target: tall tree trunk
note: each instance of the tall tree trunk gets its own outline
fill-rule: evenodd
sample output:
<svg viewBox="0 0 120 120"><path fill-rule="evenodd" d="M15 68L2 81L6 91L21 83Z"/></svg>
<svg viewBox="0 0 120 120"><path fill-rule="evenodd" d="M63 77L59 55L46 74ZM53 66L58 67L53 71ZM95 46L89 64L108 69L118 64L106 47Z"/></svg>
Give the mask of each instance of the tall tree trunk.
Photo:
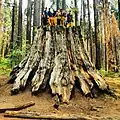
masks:
<svg viewBox="0 0 120 120"><path fill-rule="evenodd" d="M57 11L60 7L60 0L56 0L56 5Z"/></svg>
<svg viewBox="0 0 120 120"><path fill-rule="evenodd" d="M0 0L0 21L1 22L2 10L2 0ZM0 23L0 27L1 27L1 23ZM2 28L0 28L0 29L1 29Z"/></svg>
<svg viewBox="0 0 120 120"><path fill-rule="evenodd" d="M42 13L43 13L45 6L45 0L42 0Z"/></svg>
<svg viewBox="0 0 120 120"><path fill-rule="evenodd" d="M37 26L38 28L40 25L40 6L41 0L34 0L34 10L33 23L33 41L36 33Z"/></svg>
<svg viewBox="0 0 120 120"><path fill-rule="evenodd" d="M66 0L62 0L62 9L65 10L66 8Z"/></svg>
<svg viewBox="0 0 120 120"><path fill-rule="evenodd" d="M78 9L77 4L77 0L74 0L75 8L76 9L75 12L75 26L77 26L78 18Z"/></svg>
<svg viewBox="0 0 120 120"><path fill-rule="evenodd" d="M31 7L32 1L30 0L28 0L27 11L27 24L26 35L27 45L29 46L31 43L31 24L32 12Z"/></svg>
<svg viewBox="0 0 120 120"><path fill-rule="evenodd" d="M113 70L115 70L115 72L118 71L118 66L120 65L120 43L119 39L120 39L119 31L118 22L115 17L114 13L112 13L111 22L111 31L112 43L112 47L114 59L115 63L114 61L114 66ZM117 69L115 69L116 67Z"/></svg>
<svg viewBox="0 0 120 120"><path fill-rule="evenodd" d="M2 25L3 24L2 21L2 15L3 17L2 12L2 0L0 0L0 45L2 44L2 40L1 42L3 36ZM0 47L0 56L2 56L1 50L1 45Z"/></svg>
<svg viewBox="0 0 120 120"><path fill-rule="evenodd" d="M104 9L102 9L101 16L100 28L101 30L101 66L104 70L105 68L105 45L104 47L105 41L105 35L104 31L105 33L104 28Z"/></svg>
<svg viewBox="0 0 120 120"><path fill-rule="evenodd" d="M86 5L84 0L83 1L83 25L82 23L83 28L84 38L85 40L85 31L86 33L85 29L86 23L86 18L85 20L86 16Z"/></svg>
<svg viewBox="0 0 120 120"><path fill-rule="evenodd" d="M12 9L12 29L11 33L10 46L10 50L14 49L13 48L14 35L15 22L15 0L14 1Z"/></svg>
<svg viewBox="0 0 120 120"><path fill-rule="evenodd" d="M87 4L88 12L88 20L89 24L88 35L88 39L90 46L90 55L91 61L93 61L93 57L92 52L93 54L92 47L92 36L91 29L91 25L90 12L90 5L89 0L87 0Z"/></svg>
<svg viewBox="0 0 120 120"><path fill-rule="evenodd" d="M108 57L108 50L107 45L108 47L108 42L109 36L107 32L108 32L108 0L104 0L103 3L104 17L104 27L105 41L105 46L104 44L105 48L105 70L108 71L109 69L109 65L107 64L109 64L108 60L109 62Z"/></svg>
<svg viewBox="0 0 120 120"><path fill-rule="evenodd" d="M98 18L98 11L96 7L97 3L98 5L98 0L93 0L94 16L94 22L95 34L95 38L96 52L96 61L95 65L97 69L100 69L101 68L100 55L100 40L98 38L98 30L99 28L98 23L99 25Z"/></svg>
<svg viewBox="0 0 120 120"><path fill-rule="evenodd" d="M2 0L0 0L0 22L1 22L1 13L2 13ZM0 26L0 27L2 27ZM1 24L0 24L1 25Z"/></svg>
<svg viewBox="0 0 120 120"><path fill-rule="evenodd" d="M80 16L80 21L81 31L83 27L82 26L83 13L83 0L81 0L81 8L79 9L81 9L80 13L81 11Z"/></svg>
<svg viewBox="0 0 120 120"><path fill-rule="evenodd" d="M116 64L117 66L120 65L120 42L119 37L120 39L118 27L118 23L115 17L114 12L112 15L112 20L113 26L112 31L115 31L111 33L113 33L114 46L115 54Z"/></svg>
<svg viewBox="0 0 120 120"><path fill-rule="evenodd" d="M19 0L19 5L18 18L18 34L17 45L21 50L22 48L22 0Z"/></svg>
<svg viewBox="0 0 120 120"><path fill-rule="evenodd" d="M119 30L120 28L120 0L118 0L118 12L119 22L118 26L119 24Z"/></svg>

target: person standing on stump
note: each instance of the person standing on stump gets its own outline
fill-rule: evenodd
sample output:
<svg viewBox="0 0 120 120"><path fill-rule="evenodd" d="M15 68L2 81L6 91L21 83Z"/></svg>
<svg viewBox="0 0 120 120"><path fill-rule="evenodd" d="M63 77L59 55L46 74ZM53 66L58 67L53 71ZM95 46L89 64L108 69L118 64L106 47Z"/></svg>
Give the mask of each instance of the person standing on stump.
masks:
<svg viewBox="0 0 120 120"><path fill-rule="evenodd" d="M53 23L53 14L50 9L49 7L48 16L48 23L51 27Z"/></svg>
<svg viewBox="0 0 120 120"><path fill-rule="evenodd" d="M57 16L56 14L57 18L57 25L60 26L61 20L61 13L60 8L57 12Z"/></svg>
<svg viewBox="0 0 120 120"><path fill-rule="evenodd" d="M73 26L73 22L72 24L73 20L73 14L72 16L71 9L67 15L67 28L68 28Z"/></svg>
<svg viewBox="0 0 120 120"><path fill-rule="evenodd" d="M55 27L57 25L57 21L56 12L57 11L53 10L53 22Z"/></svg>
<svg viewBox="0 0 120 120"><path fill-rule="evenodd" d="M46 7L42 14L42 25L45 26L48 24L48 16L47 7Z"/></svg>

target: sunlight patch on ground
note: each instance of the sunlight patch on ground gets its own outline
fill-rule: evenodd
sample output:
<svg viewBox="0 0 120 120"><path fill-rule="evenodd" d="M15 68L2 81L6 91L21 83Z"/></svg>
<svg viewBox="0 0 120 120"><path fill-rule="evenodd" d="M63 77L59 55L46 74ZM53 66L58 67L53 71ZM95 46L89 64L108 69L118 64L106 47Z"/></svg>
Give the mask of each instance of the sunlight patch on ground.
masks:
<svg viewBox="0 0 120 120"><path fill-rule="evenodd" d="M110 89L112 89L119 98L120 96L120 77L116 78L107 77L105 78L108 83L110 87Z"/></svg>

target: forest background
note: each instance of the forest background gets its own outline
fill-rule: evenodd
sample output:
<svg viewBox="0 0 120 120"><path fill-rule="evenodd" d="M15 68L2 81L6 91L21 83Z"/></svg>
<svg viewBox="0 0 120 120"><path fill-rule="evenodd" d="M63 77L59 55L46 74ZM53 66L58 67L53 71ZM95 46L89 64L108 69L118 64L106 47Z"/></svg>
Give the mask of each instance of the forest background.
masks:
<svg viewBox="0 0 120 120"><path fill-rule="evenodd" d="M82 31L82 35L86 46L86 50L87 50L91 60L97 69L104 75L119 76L120 54L120 35L119 31L120 21L120 15L119 11L120 7L120 2L116 0L75 0L67 1L69 0L33 0L35 1L30 0L26 1L20 0L0 0L0 62L1 74L8 74L14 66L20 62L25 56L30 48L34 40L35 34L37 30L37 29L41 24L41 14L43 11L45 7L56 9L61 8L68 11L71 10L74 17L74 25L76 26L80 26Z"/></svg>

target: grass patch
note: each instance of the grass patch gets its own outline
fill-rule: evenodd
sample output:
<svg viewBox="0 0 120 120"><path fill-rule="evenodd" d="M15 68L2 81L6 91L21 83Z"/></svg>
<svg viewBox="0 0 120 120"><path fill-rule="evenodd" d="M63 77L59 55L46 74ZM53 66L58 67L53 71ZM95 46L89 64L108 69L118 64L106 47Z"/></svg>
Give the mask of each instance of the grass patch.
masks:
<svg viewBox="0 0 120 120"><path fill-rule="evenodd" d="M101 73L100 74L104 77L107 77L116 78L120 77L120 73L118 72L114 73L116 72L106 71L102 69L98 71Z"/></svg>
<svg viewBox="0 0 120 120"><path fill-rule="evenodd" d="M0 75L10 76L8 75L10 74L12 67L11 69L10 60L8 59L0 58Z"/></svg>

